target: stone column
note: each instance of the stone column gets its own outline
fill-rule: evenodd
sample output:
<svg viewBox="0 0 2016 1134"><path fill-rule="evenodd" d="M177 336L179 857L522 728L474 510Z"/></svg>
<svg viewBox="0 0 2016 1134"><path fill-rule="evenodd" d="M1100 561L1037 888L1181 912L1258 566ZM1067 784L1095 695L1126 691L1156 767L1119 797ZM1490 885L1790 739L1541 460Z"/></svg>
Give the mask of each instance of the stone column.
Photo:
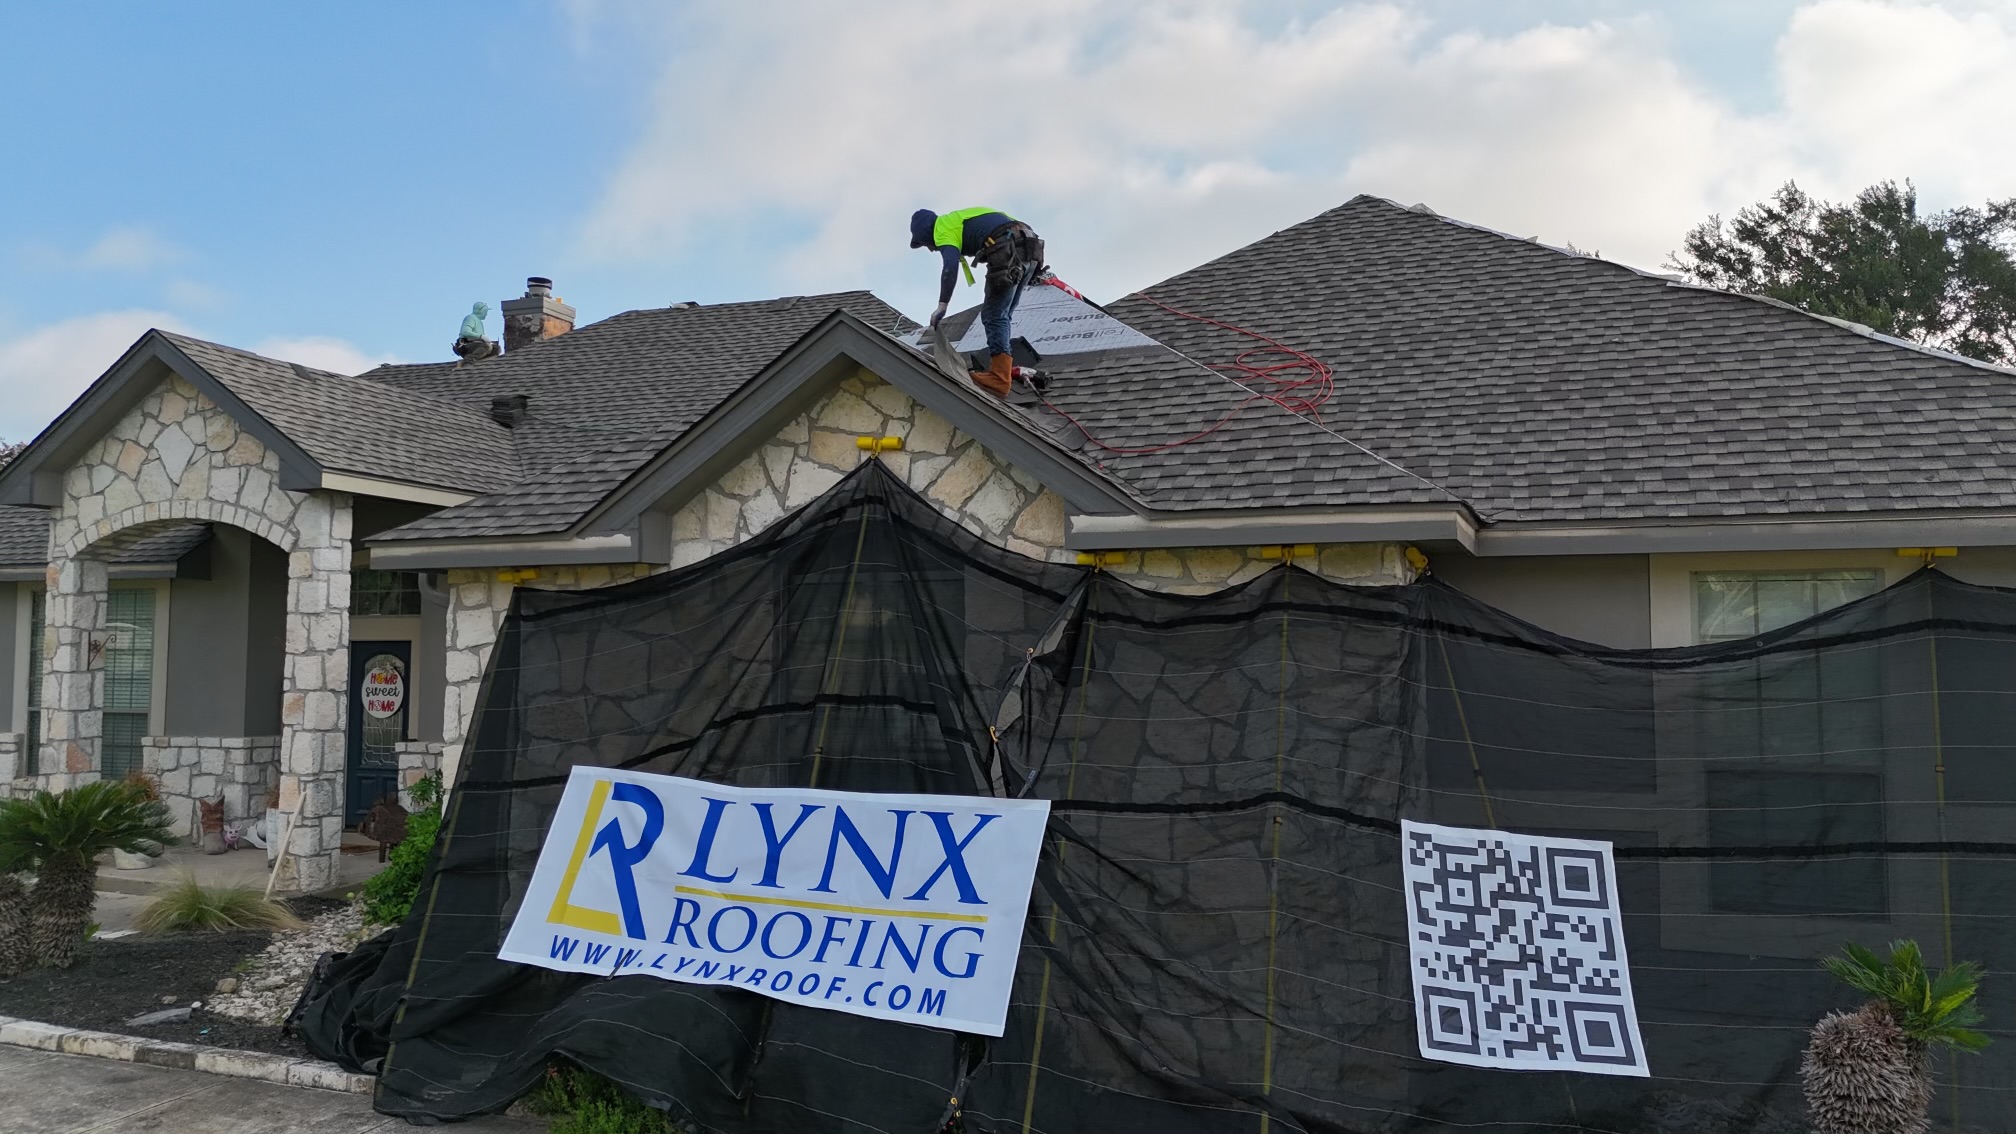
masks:
<svg viewBox="0 0 2016 1134"><path fill-rule="evenodd" d="M103 561L69 557L53 561L47 570L41 744L37 763L38 787L57 792L98 778L102 728L102 669L92 647L104 641L108 571Z"/></svg>
<svg viewBox="0 0 2016 1134"><path fill-rule="evenodd" d="M496 581L492 572L456 569L447 574L451 598L446 627L443 743L440 763L445 785L454 783L484 672L510 604L513 584Z"/></svg>
<svg viewBox="0 0 2016 1134"><path fill-rule="evenodd" d="M302 502L294 520L299 540L290 555L286 625L287 666L283 688L279 810L296 817L281 884L293 892L313 892L337 883L345 799L352 507L349 495L316 492Z"/></svg>

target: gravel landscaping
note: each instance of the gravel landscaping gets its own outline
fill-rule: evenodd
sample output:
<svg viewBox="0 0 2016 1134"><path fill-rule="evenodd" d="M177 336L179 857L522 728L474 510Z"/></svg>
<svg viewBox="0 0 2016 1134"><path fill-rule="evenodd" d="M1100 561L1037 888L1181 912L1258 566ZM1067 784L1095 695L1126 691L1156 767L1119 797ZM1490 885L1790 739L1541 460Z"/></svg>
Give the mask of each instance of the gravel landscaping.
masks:
<svg viewBox="0 0 2016 1134"><path fill-rule="evenodd" d="M257 955L247 958L237 975L215 986L205 1006L212 1012L252 1023L278 1026L295 1005L318 959L326 953L351 951L364 934L364 917L360 906L347 903L322 903L320 911L311 911L298 902L291 904L308 925L302 930L275 934Z"/></svg>

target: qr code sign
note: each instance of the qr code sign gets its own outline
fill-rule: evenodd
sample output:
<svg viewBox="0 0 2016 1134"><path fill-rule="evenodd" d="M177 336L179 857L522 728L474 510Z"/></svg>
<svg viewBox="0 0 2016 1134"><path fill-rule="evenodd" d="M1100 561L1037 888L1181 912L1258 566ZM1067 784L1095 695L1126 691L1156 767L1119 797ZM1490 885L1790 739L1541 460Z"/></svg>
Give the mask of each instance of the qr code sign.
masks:
<svg viewBox="0 0 2016 1134"><path fill-rule="evenodd" d="M1634 1007L1610 843L1542 837L1402 821L1403 866L1419 1045L1424 1058L1474 1066L1522 1070L1574 1070L1640 1077L1649 1075Z"/></svg>

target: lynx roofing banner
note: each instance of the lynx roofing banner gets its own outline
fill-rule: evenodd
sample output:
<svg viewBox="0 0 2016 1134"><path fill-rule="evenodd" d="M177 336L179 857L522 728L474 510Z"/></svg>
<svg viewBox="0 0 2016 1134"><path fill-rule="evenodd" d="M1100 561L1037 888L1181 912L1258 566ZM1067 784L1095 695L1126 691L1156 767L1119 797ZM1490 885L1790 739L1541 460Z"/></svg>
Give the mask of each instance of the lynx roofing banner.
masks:
<svg viewBox="0 0 2016 1134"><path fill-rule="evenodd" d="M1048 801L729 787L656 774L575 767L550 828L526 896L499 953L501 959L566 971L661 978L745 988L780 1000L874 1017L1000 1037L1048 809Z"/></svg>

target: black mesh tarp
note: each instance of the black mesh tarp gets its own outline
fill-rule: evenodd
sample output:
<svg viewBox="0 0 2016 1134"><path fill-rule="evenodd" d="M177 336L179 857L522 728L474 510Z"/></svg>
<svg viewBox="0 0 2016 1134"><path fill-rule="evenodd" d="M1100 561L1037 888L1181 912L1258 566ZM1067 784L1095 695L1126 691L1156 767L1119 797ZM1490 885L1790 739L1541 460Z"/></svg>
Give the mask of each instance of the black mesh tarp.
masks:
<svg viewBox="0 0 2016 1134"><path fill-rule="evenodd" d="M1983 961L1992 1048L1940 1063L1935 1130L2005 1130L2016 1120L2016 829L2016 596L1925 571L1882 593L1766 636L1684 650L1610 651L1550 635L1437 584L1352 589L1288 566L1210 597L1146 593L1091 569L1036 563L983 543L871 463L766 535L702 564L604 592L518 592L493 658L431 876L409 921L310 990L303 1031L324 1055L379 1070L379 1109L420 1119L497 1111L535 1083L556 1054L592 1068L712 1130L933 1132L958 1104L966 1129L1010 1131L1803 1131L1797 1069L1807 1029L1824 1012L1855 1003L1814 962L1847 940L1918 939L1932 958ZM1006 1036L986 1040L778 1003L742 990L548 972L495 959L572 764L620 766L739 784L1040 796L1055 801ZM1651 1079L1468 1070L1417 1055L1398 863L1400 818L1612 841Z"/></svg>

